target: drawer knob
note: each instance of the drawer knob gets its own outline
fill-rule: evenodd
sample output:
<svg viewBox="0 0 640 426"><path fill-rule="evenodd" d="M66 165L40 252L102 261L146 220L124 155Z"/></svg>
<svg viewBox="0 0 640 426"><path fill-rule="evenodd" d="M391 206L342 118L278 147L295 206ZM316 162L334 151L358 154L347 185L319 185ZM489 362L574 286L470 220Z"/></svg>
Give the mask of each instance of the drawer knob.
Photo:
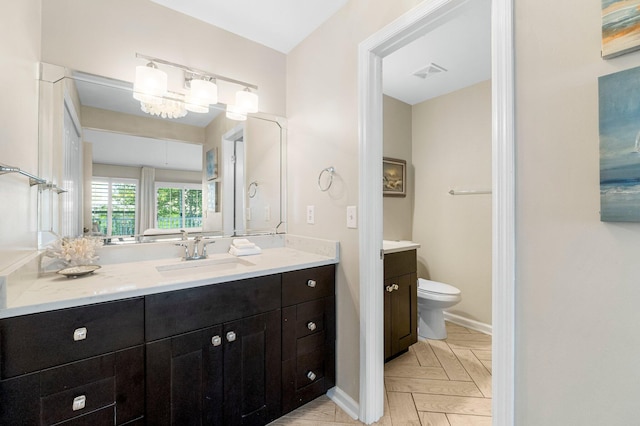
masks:
<svg viewBox="0 0 640 426"><path fill-rule="evenodd" d="M315 323L312 321L310 321L307 325L307 327L310 331L314 331L317 327Z"/></svg>
<svg viewBox="0 0 640 426"><path fill-rule="evenodd" d="M316 283L317 284L315 280L311 280L311 279L307 281L307 285L312 288L316 287Z"/></svg>
<svg viewBox="0 0 640 426"><path fill-rule="evenodd" d="M228 342L232 342L236 340L236 333L232 331L231 331L227 333L226 336Z"/></svg>
<svg viewBox="0 0 640 426"><path fill-rule="evenodd" d="M82 327L74 330L73 337L74 341L76 341L85 340L87 336L87 329L86 327Z"/></svg>
<svg viewBox="0 0 640 426"><path fill-rule="evenodd" d="M213 346L219 346L222 344L222 340L220 336L218 335L212 337L211 342Z"/></svg>
<svg viewBox="0 0 640 426"><path fill-rule="evenodd" d="M74 397L72 408L73 411L77 411L85 408L86 402L86 395L82 395L75 398Z"/></svg>
<svg viewBox="0 0 640 426"><path fill-rule="evenodd" d="M311 371L309 371L306 376L310 381L314 381L316 378L317 377L315 373Z"/></svg>

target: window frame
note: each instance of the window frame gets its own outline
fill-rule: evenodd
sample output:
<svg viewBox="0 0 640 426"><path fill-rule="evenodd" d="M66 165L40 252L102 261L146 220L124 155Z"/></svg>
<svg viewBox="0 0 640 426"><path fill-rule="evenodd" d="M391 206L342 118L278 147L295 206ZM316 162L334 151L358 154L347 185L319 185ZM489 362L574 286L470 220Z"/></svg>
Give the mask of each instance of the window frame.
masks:
<svg viewBox="0 0 640 426"><path fill-rule="evenodd" d="M154 184L154 228L161 229L158 225L158 190L161 188L177 189L183 191L183 198L186 190L198 190L201 194L201 204L203 200L203 188L201 183L168 182L164 181L156 181ZM188 230L201 229L202 225L198 227L191 227L181 226L177 228L161 228L164 230L179 230L184 229ZM181 206L182 211L181 222L184 223L185 215L185 203L183 202ZM204 220L204 207L201 205L202 212L201 221Z"/></svg>

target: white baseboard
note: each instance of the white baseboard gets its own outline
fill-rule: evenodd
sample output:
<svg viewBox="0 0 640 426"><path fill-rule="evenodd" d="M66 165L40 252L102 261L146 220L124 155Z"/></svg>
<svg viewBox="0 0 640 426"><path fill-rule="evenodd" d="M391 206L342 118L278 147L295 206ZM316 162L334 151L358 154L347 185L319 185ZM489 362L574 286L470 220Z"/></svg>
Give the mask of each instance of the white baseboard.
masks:
<svg viewBox="0 0 640 426"><path fill-rule="evenodd" d="M336 386L327 391L327 396L346 413L355 420L357 420L359 416L359 404L343 391Z"/></svg>
<svg viewBox="0 0 640 426"><path fill-rule="evenodd" d="M486 324L444 311L444 319L458 325L477 331L490 335L492 335L492 325Z"/></svg>

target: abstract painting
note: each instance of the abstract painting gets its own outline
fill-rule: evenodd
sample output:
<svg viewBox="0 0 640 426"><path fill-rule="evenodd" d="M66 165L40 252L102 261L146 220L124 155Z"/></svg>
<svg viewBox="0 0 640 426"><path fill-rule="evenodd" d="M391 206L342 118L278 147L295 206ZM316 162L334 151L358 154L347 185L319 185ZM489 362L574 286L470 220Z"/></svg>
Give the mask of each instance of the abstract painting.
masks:
<svg viewBox="0 0 640 426"><path fill-rule="evenodd" d="M640 0L602 0L602 58L607 59L621 55L640 48Z"/></svg>
<svg viewBox="0 0 640 426"><path fill-rule="evenodd" d="M390 158L383 158L383 196L395 196L406 197L406 161Z"/></svg>
<svg viewBox="0 0 640 426"><path fill-rule="evenodd" d="M206 179L209 180L215 179L218 177L217 160L217 148L213 148L206 152L205 160L206 174Z"/></svg>
<svg viewBox="0 0 640 426"><path fill-rule="evenodd" d="M611 222L640 222L640 67L631 69L600 77L599 82L599 122L600 144L600 178L601 220Z"/></svg>

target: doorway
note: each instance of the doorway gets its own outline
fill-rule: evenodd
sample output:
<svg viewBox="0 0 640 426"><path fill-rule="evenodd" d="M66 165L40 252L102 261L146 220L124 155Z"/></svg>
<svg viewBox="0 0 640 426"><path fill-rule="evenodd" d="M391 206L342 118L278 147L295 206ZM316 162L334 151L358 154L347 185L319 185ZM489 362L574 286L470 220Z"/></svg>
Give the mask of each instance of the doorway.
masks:
<svg viewBox="0 0 640 426"><path fill-rule="evenodd" d="M468 0L427 0L361 43L359 47L359 87L360 181L359 196L361 229L359 235L360 257L359 261L360 277L360 420L368 424L379 419L383 413L384 372L383 359L383 296L378 283L382 282L382 100L382 59L429 32ZM515 265L514 240L514 128L513 107L514 89L513 74L513 0L492 0L492 149L493 177L492 288L493 360L493 423L501 425L514 424L514 287Z"/></svg>

